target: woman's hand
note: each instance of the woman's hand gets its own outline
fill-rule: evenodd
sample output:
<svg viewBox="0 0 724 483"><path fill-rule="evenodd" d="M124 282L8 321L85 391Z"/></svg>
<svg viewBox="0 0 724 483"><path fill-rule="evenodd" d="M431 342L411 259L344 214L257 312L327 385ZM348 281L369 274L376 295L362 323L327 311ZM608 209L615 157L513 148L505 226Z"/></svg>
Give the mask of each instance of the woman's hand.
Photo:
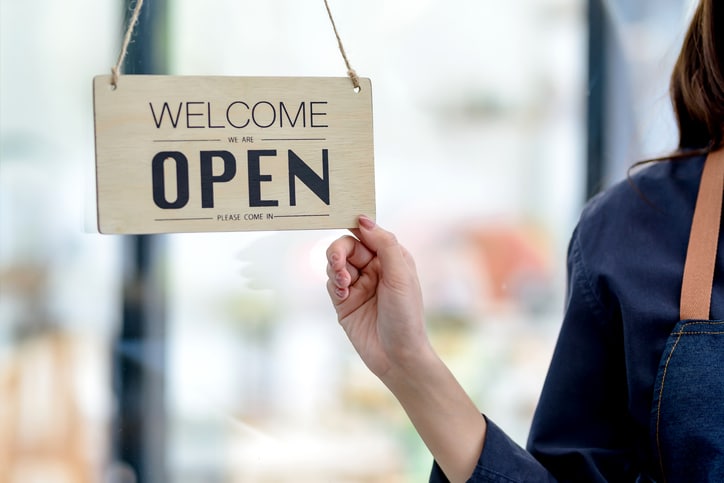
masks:
<svg viewBox="0 0 724 483"><path fill-rule="evenodd" d="M357 237L346 236L332 243L327 252L328 290L341 324L355 348L371 371L382 380L400 402L416 429L451 482L464 482L470 477L483 447L486 429L485 420L455 378L431 347L426 333L421 292L414 262L407 250L400 245L393 234L382 229L366 216L359 217L359 229L352 230Z"/></svg>
<svg viewBox="0 0 724 483"><path fill-rule="evenodd" d="M426 333L421 292L414 262L408 251L398 243L395 236L379 227L369 218L362 216L359 220L359 229L353 230L357 238L346 236L337 240L327 250L328 291L337 313L339 321L353 345L371 371L384 381L392 369L405 371L413 369L431 350Z"/></svg>

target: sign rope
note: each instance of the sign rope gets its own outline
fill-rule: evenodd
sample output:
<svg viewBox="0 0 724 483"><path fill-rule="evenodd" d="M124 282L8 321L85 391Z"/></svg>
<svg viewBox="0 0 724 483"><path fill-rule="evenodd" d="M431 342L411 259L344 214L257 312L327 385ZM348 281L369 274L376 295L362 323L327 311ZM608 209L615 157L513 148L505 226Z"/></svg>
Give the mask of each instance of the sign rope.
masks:
<svg viewBox="0 0 724 483"><path fill-rule="evenodd" d="M111 69L111 84L114 89L117 88L118 80L120 76L123 63L127 54L128 46L139 18L141 9L143 4L143 0L137 0L123 39L121 50L116 64ZM330 8L327 0L323 0L338 44L338 47L345 63L348 74L356 91L359 91L360 87L359 77L356 72L351 66L339 34Z"/></svg>
<svg viewBox="0 0 724 483"><path fill-rule="evenodd" d="M111 68L111 84L114 89L117 87L117 83L121 72L122 65L127 54L127 50L135 27L138 21L143 3L143 0L137 0L123 40L122 47L116 65Z"/></svg>
<svg viewBox="0 0 724 483"><path fill-rule="evenodd" d="M344 61L347 68L347 72L352 82L354 87L357 91L360 89L359 78L355 70L351 66L347 56L340 37L334 20L327 0L324 0L325 6L337 40L339 49Z"/></svg>

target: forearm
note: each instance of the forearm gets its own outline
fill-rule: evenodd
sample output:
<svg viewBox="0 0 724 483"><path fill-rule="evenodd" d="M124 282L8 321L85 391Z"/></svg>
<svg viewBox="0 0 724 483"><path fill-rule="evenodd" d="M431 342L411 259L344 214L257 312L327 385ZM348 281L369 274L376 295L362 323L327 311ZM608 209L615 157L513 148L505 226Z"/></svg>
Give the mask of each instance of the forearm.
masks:
<svg viewBox="0 0 724 483"><path fill-rule="evenodd" d="M451 482L464 482L471 476L481 452L486 430L485 420L452 374L430 347L425 330L422 296L413 260L408 251L398 243L394 235L379 227L369 218L360 216L358 229L353 232L359 238L343 237L331 245L327 252L328 291L335 307L339 322L366 364L387 386L400 402L420 435Z"/></svg>
<svg viewBox="0 0 724 483"><path fill-rule="evenodd" d="M485 420L467 394L447 367L432 350L421 356L416 364L408 369L395 367L383 377L383 381L399 401L429 450L452 483L465 482L471 475L480 456L484 442L486 429Z"/></svg>

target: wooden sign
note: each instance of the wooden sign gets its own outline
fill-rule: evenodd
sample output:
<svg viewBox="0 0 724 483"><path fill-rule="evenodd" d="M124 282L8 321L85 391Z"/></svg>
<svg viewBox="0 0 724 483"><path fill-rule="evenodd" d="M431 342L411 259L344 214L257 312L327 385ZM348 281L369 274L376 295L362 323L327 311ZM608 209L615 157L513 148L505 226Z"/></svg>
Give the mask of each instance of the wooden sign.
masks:
<svg viewBox="0 0 724 483"><path fill-rule="evenodd" d="M292 78L157 76L121 75L114 90L109 75L94 78L94 96L98 219L100 233L158 233L340 228L356 227L359 214L375 215L371 84L369 79L360 79L359 93L354 90L348 78Z"/></svg>

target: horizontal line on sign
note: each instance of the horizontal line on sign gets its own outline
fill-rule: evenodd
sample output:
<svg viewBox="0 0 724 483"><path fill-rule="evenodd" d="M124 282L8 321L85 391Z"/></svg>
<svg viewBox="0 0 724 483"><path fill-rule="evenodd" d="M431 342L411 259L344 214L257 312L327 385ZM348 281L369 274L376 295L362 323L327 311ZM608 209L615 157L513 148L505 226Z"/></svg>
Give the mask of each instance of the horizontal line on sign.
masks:
<svg viewBox="0 0 724 483"><path fill-rule="evenodd" d="M260 140L265 141L326 141L326 138L263 138Z"/></svg>
<svg viewBox="0 0 724 483"><path fill-rule="evenodd" d="M328 217L331 215L327 214L302 214L298 215L274 215L274 218L287 218L306 217Z"/></svg>
<svg viewBox="0 0 724 483"><path fill-rule="evenodd" d="M215 218L211 217L204 217L202 218L170 218L156 219L153 221L193 221L208 220L212 220Z"/></svg>
<svg viewBox="0 0 724 483"><path fill-rule="evenodd" d="M220 139L170 139L166 140L154 140L152 141L156 143L167 142L219 142L222 140Z"/></svg>

